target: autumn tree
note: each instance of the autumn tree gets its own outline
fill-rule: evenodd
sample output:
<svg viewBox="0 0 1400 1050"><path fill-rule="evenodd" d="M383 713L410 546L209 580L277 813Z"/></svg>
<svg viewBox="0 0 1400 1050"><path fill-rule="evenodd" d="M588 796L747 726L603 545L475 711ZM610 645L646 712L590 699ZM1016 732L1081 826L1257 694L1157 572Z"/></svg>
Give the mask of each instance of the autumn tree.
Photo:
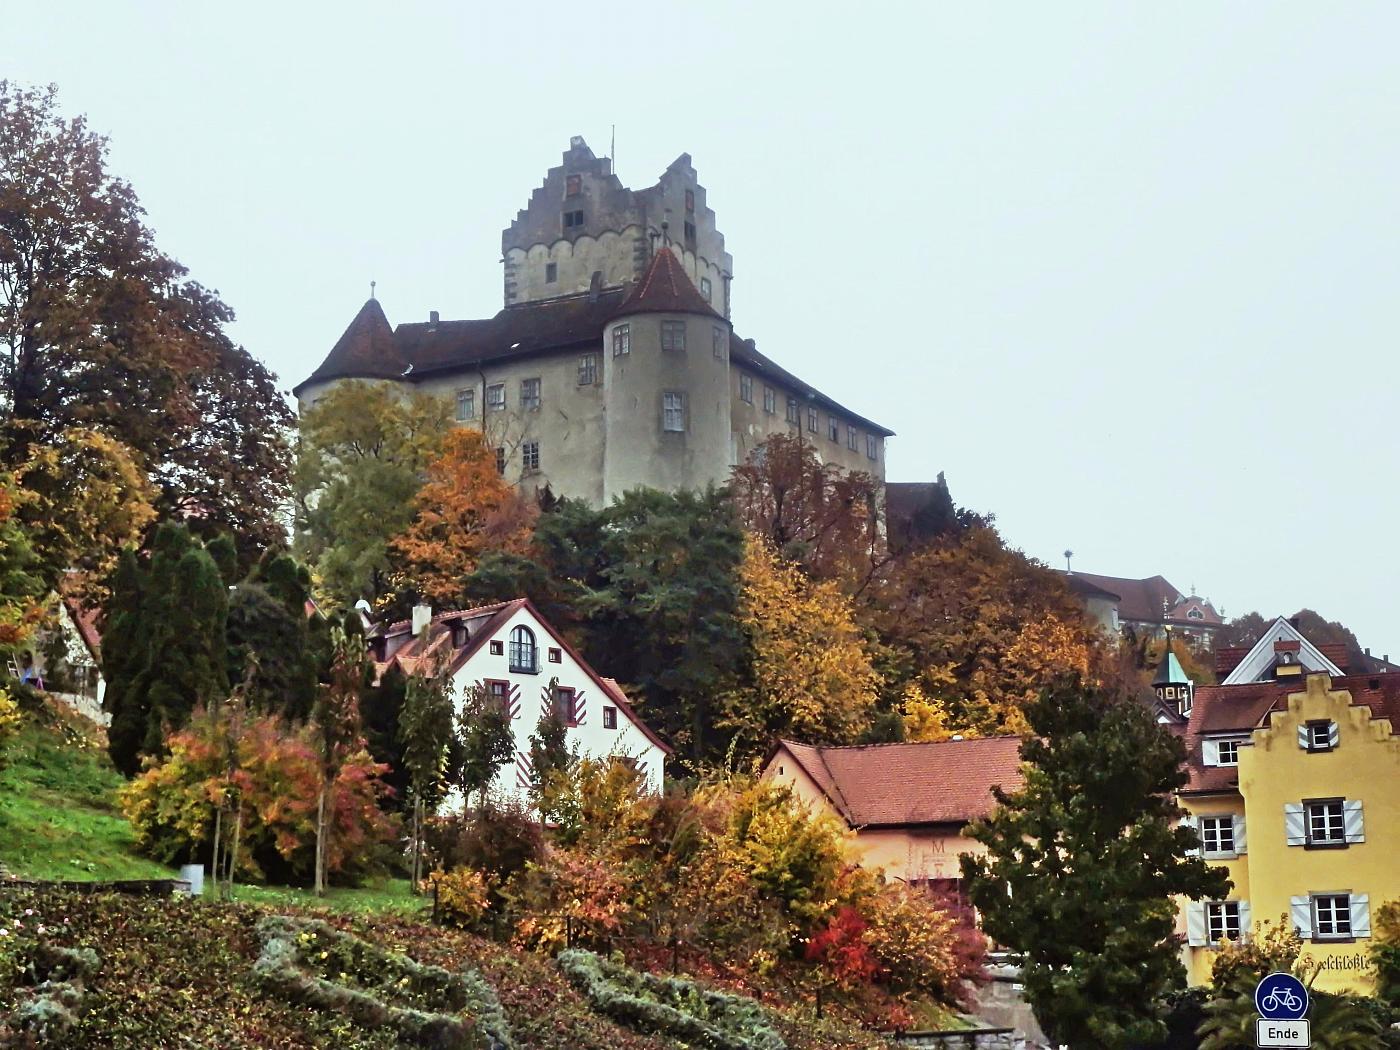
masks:
<svg viewBox="0 0 1400 1050"><path fill-rule="evenodd" d="M246 556L278 537L278 512L289 490L291 412L268 371L225 334L233 313L214 293L189 279L186 269L157 248L132 186L107 171L107 143L79 117L65 119L58 111L55 88L28 89L0 80L0 397L0 458L12 468L42 457L40 449L71 447L78 431L101 434L130 450L154 491L155 508L165 518L186 518L202 536L231 531L246 545ZM62 482L75 491L74 473L62 464ZM92 533L81 521L67 539ZM30 475L53 483L52 471Z"/></svg>
<svg viewBox="0 0 1400 1050"><path fill-rule="evenodd" d="M404 576L418 594L436 603L455 605L462 602L465 586L484 552L491 550L523 554L529 545L537 508L522 497L497 471L494 452L477 429L455 428L444 437L441 454L426 465L427 480L414 498L415 518L406 531L391 542L392 551L401 559Z"/></svg>
<svg viewBox="0 0 1400 1050"><path fill-rule="evenodd" d="M446 676L414 674L408 678L404 703L398 724L398 735L412 800L411 837L411 879L415 894L422 876L423 839L422 832L429 799L436 800L440 795L447 768L448 755L453 733L453 704Z"/></svg>
<svg viewBox="0 0 1400 1050"><path fill-rule="evenodd" d="M317 896L325 895L331 815L337 808L336 792L340 776L348 761L356 754L365 750L359 718L359 693L363 682L366 654L363 636L336 628L332 634L333 658L328 682L319 688L310 726L310 739L318 761L318 775L314 891Z"/></svg>
<svg viewBox="0 0 1400 1050"><path fill-rule="evenodd" d="M575 763L577 757L568 747L566 722L559 708L558 679L554 678L541 689L541 713L535 729L529 737L530 759L530 792L543 820L550 820L554 814L554 805L561 781Z"/></svg>
<svg viewBox="0 0 1400 1050"><path fill-rule="evenodd" d="M46 584L40 573L40 560L34 551L28 533L16 519L16 511L21 495L11 478L0 474L0 654L11 655L27 641L37 621L40 609L39 600L46 591Z"/></svg>
<svg viewBox="0 0 1400 1050"><path fill-rule="evenodd" d="M925 697L938 700L953 731L983 734L1024 731L1024 708L1056 675L1067 670L1097 674L1103 657L1100 640L1060 578L1046 567L1005 546L992 527L974 524L949 543L931 544L909 552L886 570L863 611L894 655L891 682L902 693L915 682Z"/></svg>
<svg viewBox="0 0 1400 1050"><path fill-rule="evenodd" d="M866 725L876 701L879 681L860 629L854 620L851 603L834 580L810 581L798 566L782 558L765 538L749 536L742 566L738 620L745 634L747 652L741 684L724 696L720 724L737 732L742 754L757 754L776 736L792 737L808 743L837 744L854 743Z"/></svg>
<svg viewBox="0 0 1400 1050"><path fill-rule="evenodd" d="M104 596L103 586L122 548L140 546L147 528L155 518L155 491L132 449L100 432L73 426L58 433L50 444L34 444L16 473L28 495L21 512L51 587L62 579L65 593L96 605Z"/></svg>
<svg viewBox="0 0 1400 1050"><path fill-rule="evenodd" d="M1028 999L1050 1040L1077 1049L1112 1050L1152 1043L1166 1034L1158 1012L1164 993L1183 982L1178 943L1174 935L1177 899L1223 898L1230 886L1226 873L1189 854L1198 845L1182 821L1173 795L1186 783L1184 746L1129 694L1087 687L1070 675L1057 680L1025 712L1032 735L1021 745L1025 782L1017 791L993 790L1000 808L966 832L988 849L985 856L965 855L960 862L970 898L989 937L1023 955L1022 978Z"/></svg>
<svg viewBox="0 0 1400 1050"><path fill-rule="evenodd" d="M729 486L739 519L746 529L766 539L781 556L796 562L815 578L839 580L848 593L860 593L888 558L879 526L881 485L871 474L850 471L818 457L816 444L798 435L775 434L756 447L746 463L733 468Z"/></svg>
<svg viewBox="0 0 1400 1050"><path fill-rule="evenodd" d="M428 464L440 455L443 439L453 425L451 407L446 400L415 392L405 395L384 385L350 380L336 385L302 415L295 481L295 550L313 569L322 587L335 601L348 607L361 597L372 602L391 587L390 540L406 531L414 519L414 502Z"/></svg>

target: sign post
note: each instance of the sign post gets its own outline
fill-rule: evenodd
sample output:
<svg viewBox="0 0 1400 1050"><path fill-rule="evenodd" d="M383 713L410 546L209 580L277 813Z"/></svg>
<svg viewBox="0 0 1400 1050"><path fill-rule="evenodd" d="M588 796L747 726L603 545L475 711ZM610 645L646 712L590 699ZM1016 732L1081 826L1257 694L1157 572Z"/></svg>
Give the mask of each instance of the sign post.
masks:
<svg viewBox="0 0 1400 1050"><path fill-rule="evenodd" d="M1256 987L1254 1001L1260 1016L1256 1026L1256 1043L1259 1048L1307 1048L1311 1047L1310 1024L1306 1017L1309 1005L1309 992L1303 983L1289 973L1272 973L1263 978Z"/></svg>

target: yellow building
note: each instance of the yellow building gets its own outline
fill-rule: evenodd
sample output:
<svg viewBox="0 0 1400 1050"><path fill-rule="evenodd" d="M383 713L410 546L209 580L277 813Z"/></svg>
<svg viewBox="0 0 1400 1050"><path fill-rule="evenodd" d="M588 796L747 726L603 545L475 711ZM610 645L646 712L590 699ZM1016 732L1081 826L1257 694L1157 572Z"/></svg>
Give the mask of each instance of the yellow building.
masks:
<svg viewBox="0 0 1400 1050"><path fill-rule="evenodd" d="M764 765L761 777L789 785L796 795L816 811L830 811L842 819L853 832L864 867L883 869L889 877L945 890L957 890L961 876L959 859L963 854L984 851L983 845L960 834L968 822L990 815L995 805L991 787L998 785L1010 793L1023 785L1019 756L1020 738L1005 736L967 740L825 747L780 740Z"/></svg>
<svg viewBox="0 0 1400 1050"><path fill-rule="evenodd" d="M1372 992L1375 976L1369 957L1372 913L1387 901L1400 899L1400 736L1400 674L1337 675L1311 671L1299 657L1298 639L1268 635L1261 642L1275 659L1243 684L1198 688L1186 733L1190 782L1179 798L1200 836L1202 857L1227 869L1234 884L1227 900L1189 903L1183 909L1186 963L1191 984L1208 983L1216 944L1252 935L1261 922L1286 921L1304 936L1303 960L1319 966L1319 990Z"/></svg>

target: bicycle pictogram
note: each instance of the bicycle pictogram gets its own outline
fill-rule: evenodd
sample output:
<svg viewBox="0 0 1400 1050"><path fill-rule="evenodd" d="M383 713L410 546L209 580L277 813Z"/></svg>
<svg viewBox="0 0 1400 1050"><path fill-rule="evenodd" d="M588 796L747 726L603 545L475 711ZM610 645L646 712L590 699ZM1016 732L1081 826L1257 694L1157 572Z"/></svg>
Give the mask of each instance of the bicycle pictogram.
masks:
<svg viewBox="0 0 1400 1050"><path fill-rule="evenodd" d="M1269 1013L1280 1011L1291 1013L1297 1012L1302 1004L1302 1000L1290 990L1285 988L1278 988L1265 995L1262 1001L1264 1010Z"/></svg>

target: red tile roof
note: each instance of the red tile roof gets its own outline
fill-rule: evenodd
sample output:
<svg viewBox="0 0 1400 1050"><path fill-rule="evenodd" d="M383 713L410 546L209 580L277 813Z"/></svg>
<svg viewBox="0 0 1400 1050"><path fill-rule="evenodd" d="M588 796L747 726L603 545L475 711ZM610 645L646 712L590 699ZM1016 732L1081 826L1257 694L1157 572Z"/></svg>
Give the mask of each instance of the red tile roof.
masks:
<svg viewBox="0 0 1400 1050"><path fill-rule="evenodd" d="M654 256L649 266L617 311L618 316L643 313L674 312L698 313L725 320L695 287L670 248L661 248Z"/></svg>
<svg viewBox="0 0 1400 1050"><path fill-rule="evenodd" d="M406 365L396 345L394 334L378 301L372 298L366 301L322 363L310 377L293 390L294 394L303 386L322 379L341 378L372 378L395 379L400 377Z"/></svg>
<svg viewBox="0 0 1400 1050"><path fill-rule="evenodd" d="M780 740L776 754L785 749L808 774L852 827L893 827L934 824L961 824L990 815L995 805L991 790L996 784L1011 792L1023 784L1019 755L1020 737L1003 736L968 740L831 747L814 746Z"/></svg>
<svg viewBox="0 0 1400 1050"><path fill-rule="evenodd" d="M519 598L506 602L465 610L447 611L434 615L430 620L426 638L414 637L396 649L386 661L376 664L376 671L381 675L391 667L398 666L408 675L418 671L429 673L442 669L449 675L455 674L521 608L528 610L536 622L556 644L569 654L602 691L615 701L620 709L650 741L669 755L674 749L657 735L636 713L622 689L615 680L602 677L564 637L555 631L529 599ZM411 631L411 620L402 620L372 631L371 638L401 636ZM452 624L464 621L469 629L466 644L454 650L452 643Z"/></svg>
<svg viewBox="0 0 1400 1050"><path fill-rule="evenodd" d="M1221 792L1237 790L1238 771L1236 767L1212 767L1203 765L1201 744L1202 738L1220 734L1246 734L1265 723L1270 711L1287 710L1287 696L1305 691L1305 680L1289 679L1230 686L1201 686L1196 688L1191 716L1186 731L1188 782L1186 792ZM1335 691L1345 690L1350 693L1354 705L1370 707L1372 718L1389 718L1394 729L1400 732L1400 673L1350 676L1332 677L1329 688Z"/></svg>

